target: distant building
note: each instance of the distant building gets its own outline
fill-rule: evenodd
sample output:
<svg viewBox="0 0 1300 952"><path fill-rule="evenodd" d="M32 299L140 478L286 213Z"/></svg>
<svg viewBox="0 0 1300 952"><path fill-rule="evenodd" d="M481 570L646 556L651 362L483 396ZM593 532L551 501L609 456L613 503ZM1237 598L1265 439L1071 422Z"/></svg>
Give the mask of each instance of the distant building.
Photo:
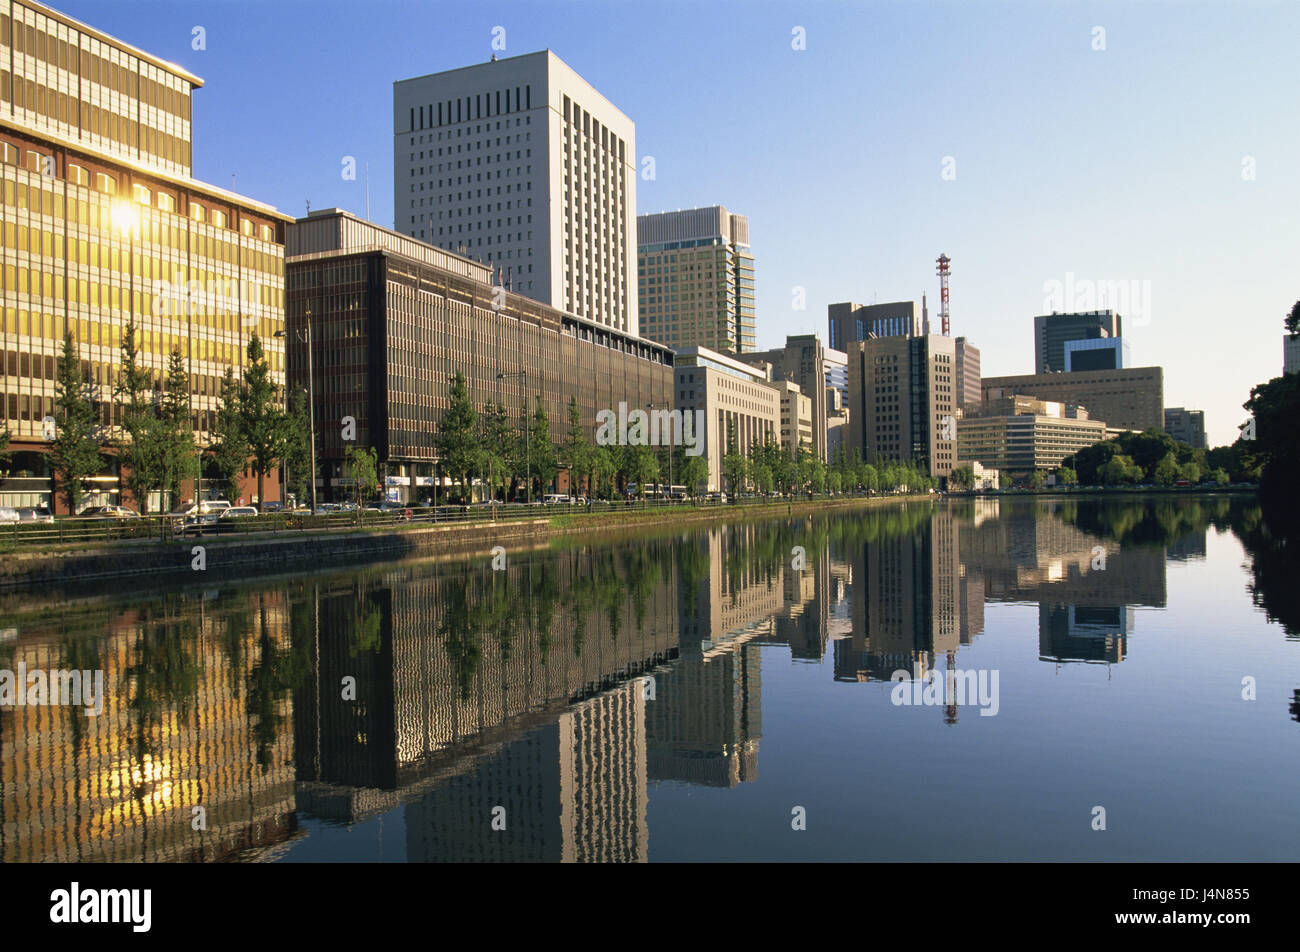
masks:
<svg viewBox="0 0 1300 952"><path fill-rule="evenodd" d="M975 461L1011 475L1023 477L1035 471L1046 471L1056 468L1065 457L1105 439L1106 427L1103 421L1091 419L1084 408L1022 396L1010 396L991 400L975 414L965 416L957 422L958 457L964 461Z"/></svg>
<svg viewBox="0 0 1300 952"><path fill-rule="evenodd" d="M727 452L729 432L734 434L736 452L748 456L750 445L764 443L767 439L778 440L781 423L781 404L779 391L769 383L766 372L727 355L703 347L691 346L678 351L675 358L676 407L683 410L704 410L705 429L703 444L709 472L708 491L722 489L722 461Z"/></svg>
<svg viewBox="0 0 1300 952"><path fill-rule="evenodd" d="M828 305L829 342L831 348L846 352L850 343L867 339L898 336L906 337L919 336L927 332L928 316L923 302L920 307L912 301L866 305L849 302Z"/></svg>
<svg viewBox="0 0 1300 952"><path fill-rule="evenodd" d="M915 461L926 474L945 479L956 465L955 345L953 339L934 334L910 337L894 336L851 342L848 346L849 393L849 448L859 450L866 462Z"/></svg>
<svg viewBox="0 0 1300 952"><path fill-rule="evenodd" d="M1166 433L1174 439L1197 448L1207 448L1204 414L1203 410L1188 410L1181 407L1164 409L1164 428Z"/></svg>
<svg viewBox="0 0 1300 952"><path fill-rule="evenodd" d="M957 468L970 468L973 475L972 489L976 491L995 490L999 488L1000 473L997 469L985 466L977 460L960 460Z"/></svg>
<svg viewBox="0 0 1300 952"><path fill-rule="evenodd" d="M1039 374L1064 372L1066 368L1065 344L1072 341L1122 337L1122 318L1112 310L1097 311L1041 315L1034 318L1035 334L1035 372Z"/></svg>
<svg viewBox="0 0 1300 952"><path fill-rule="evenodd" d="M955 344L957 381L956 386L957 403L959 407L977 406L982 402L980 352L965 336L956 338Z"/></svg>
<svg viewBox="0 0 1300 952"><path fill-rule="evenodd" d="M797 458L799 449L805 447L810 451L814 451L813 442L813 417L812 402L809 397L803 394L798 384L788 380L773 380L773 386L779 391L781 414L780 443L783 450L792 458Z"/></svg>
<svg viewBox="0 0 1300 952"><path fill-rule="evenodd" d="M1163 370L1159 366L1113 370L1079 371L1068 373L1051 373L983 378L982 387L985 401L1011 395L1029 395L1043 400L1085 406L1093 418L1103 420L1111 427L1142 431L1149 429L1162 430L1164 426L1163 387Z"/></svg>
<svg viewBox="0 0 1300 952"><path fill-rule="evenodd" d="M833 461L838 458L841 449L846 448L845 440L849 418L847 406L843 403L840 390L833 386L827 386L825 390L827 402L827 421L826 436L828 461Z"/></svg>
<svg viewBox="0 0 1300 952"><path fill-rule="evenodd" d="M1295 373L1300 373L1300 335L1285 335L1284 340L1284 374Z"/></svg>
<svg viewBox="0 0 1300 952"><path fill-rule="evenodd" d="M769 367L772 381L788 380L797 384L805 398L810 402L812 418L812 440L810 447L823 462L827 460L827 439L826 435L828 410L826 391L827 383L841 371L846 371L846 360L840 352L828 351L815 335L794 335L787 337L785 347L741 355L738 358L756 367Z"/></svg>
<svg viewBox="0 0 1300 952"><path fill-rule="evenodd" d="M1124 339L1118 338L1099 338L1067 341L1064 346L1065 362L1065 372L1124 369L1132 365L1129 345Z"/></svg>
<svg viewBox="0 0 1300 952"><path fill-rule="evenodd" d="M549 49L398 81L393 84L394 228L400 232L491 267L492 283L626 334L638 335L637 283L635 273L636 148L634 123Z"/></svg>
<svg viewBox="0 0 1300 952"><path fill-rule="evenodd" d="M730 354L752 352L756 347L754 258L750 250L748 217L729 213L724 206L702 208L638 216L636 221L639 312L641 335L676 349L695 345Z"/></svg>

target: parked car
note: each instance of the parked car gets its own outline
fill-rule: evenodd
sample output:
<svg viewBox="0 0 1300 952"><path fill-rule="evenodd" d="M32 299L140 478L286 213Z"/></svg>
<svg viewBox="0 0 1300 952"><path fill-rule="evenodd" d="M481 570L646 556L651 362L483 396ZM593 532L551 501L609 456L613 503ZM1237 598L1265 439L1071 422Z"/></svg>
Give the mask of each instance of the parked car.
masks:
<svg viewBox="0 0 1300 952"><path fill-rule="evenodd" d="M232 520L245 517L259 515L258 510L253 507L230 507L220 512L218 516L218 520Z"/></svg>
<svg viewBox="0 0 1300 952"><path fill-rule="evenodd" d="M76 518L117 520L136 519L140 518L139 512L127 507L112 505L89 507L78 514Z"/></svg>
<svg viewBox="0 0 1300 952"><path fill-rule="evenodd" d="M38 507L26 507L17 509L18 516L20 522L29 523L50 524L54 524L54 517L47 507L42 506Z"/></svg>
<svg viewBox="0 0 1300 952"><path fill-rule="evenodd" d="M5 524L16 523L20 521L18 510L8 507L0 507L0 524Z"/></svg>
<svg viewBox="0 0 1300 952"><path fill-rule="evenodd" d="M261 504L261 512L266 513L280 512L285 510L285 504L280 501L268 501L268 502Z"/></svg>

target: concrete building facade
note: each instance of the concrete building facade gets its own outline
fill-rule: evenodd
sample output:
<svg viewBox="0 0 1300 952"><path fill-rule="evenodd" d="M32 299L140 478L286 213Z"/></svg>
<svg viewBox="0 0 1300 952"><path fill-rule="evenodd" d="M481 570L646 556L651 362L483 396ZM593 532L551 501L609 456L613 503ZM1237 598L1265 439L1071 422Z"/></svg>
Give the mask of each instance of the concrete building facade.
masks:
<svg viewBox="0 0 1300 952"><path fill-rule="evenodd" d="M1300 373L1300 335L1289 335L1284 335L1284 374Z"/></svg>
<svg viewBox="0 0 1300 952"><path fill-rule="evenodd" d="M912 337L892 336L849 343L849 447L858 450L866 462L915 461L926 474L943 480L957 466L955 345L953 339L934 334Z"/></svg>
<svg viewBox="0 0 1300 952"><path fill-rule="evenodd" d="M1207 448L1207 441L1205 427L1204 410L1190 410L1180 407L1164 409L1164 431L1176 440L1201 449Z"/></svg>
<svg viewBox="0 0 1300 952"><path fill-rule="evenodd" d="M1153 428L1159 430L1164 428L1163 371L1159 366L1138 368L1006 376L983 378L982 385L985 402L1002 396L1025 395L1043 400L1085 406L1092 418L1102 420L1111 427L1142 431Z"/></svg>
<svg viewBox="0 0 1300 952"><path fill-rule="evenodd" d="M859 305L851 301L828 305L829 345L834 350L847 351L850 343L876 337L902 336L906 337L919 336L928 332L928 315L923 301L919 307L913 300L869 305Z"/></svg>
<svg viewBox="0 0 1300 952"><path fill-rule="evenodd" d="M837 377L837 371L846 369L845 362L838 359L842 354L828 350L815 335L793 335L788 337L784 347L743 355L741 359L756 367L769 367L772 381L788 380L796 384L811 406L812 426L812 442L810 447L823 462L827 460L827 432L828 407L826 389L831 380Z"/></svg>
<svg viewBox="0 0 1300 952"><path fill-rule="evenodd" d="M1086 409L1024 396L1011 396L992 400L973 415L964 416L957 424L958 454L962 461L973 461L1015 477L1025 477L1035 471L1046 471L1056 468L1065 457L1106 438L1106 426L1103 421L1090 419Z"/></svg>
<svg viewBox="0 0 1300 952"><path fill-rule="evenodd" d="M965 336L955 338L956 370L957 381L956 390L956 400L960 408L978 406L982 400L980 351Z"/></svg>
<svg viewBox="0 0 1300 952"><path fill-rule="evenodd" d="M689 347L677 352L675 360L676 406L682 410L700 410L704 412L705 430L703 440L709 471L708 491L713 492L723 488L722 461L727 452L729 433L734 433L736 451L747 458L751 445L778 440L781 426L781 393L769 381L765 372L730 356L701 347Z"/></svg>
<svg viewBox="0 0 1300 952"><path fill-rule="evenodd" d="M779 391L781 414L780 443L783 450L792 458L797 458L800 449L814 450L814 424L812 402L809 397L803 394L799 385L789 380L773 380L773 386Z"/></svg>
<svg viewBox="0 0 1300 952"><path fill-rule="evenodd" d="M638 333L635 257L636 162L634 123L550 50L546 50L394 82L394 228L402 233L488 265L497 284L561 310L634 336Z"/></svg>
<svg viewBox="0 0 1300 952"><path fill-rule="evenodd" d="M739 354L755 350L755 280L747 217L730 213L723 205L639 216L636 221L639 319L642 336L676 348L699 345L722 353Z"/></svg>
<svg viewBox="0 0 1300 952"><path fill-rule="evenodd" d="M1089 370L1108 370L1123 369L1132 366L1131 348L1123 338L1097 338L1065 341L1064 345L1065 373Z"/></svg>

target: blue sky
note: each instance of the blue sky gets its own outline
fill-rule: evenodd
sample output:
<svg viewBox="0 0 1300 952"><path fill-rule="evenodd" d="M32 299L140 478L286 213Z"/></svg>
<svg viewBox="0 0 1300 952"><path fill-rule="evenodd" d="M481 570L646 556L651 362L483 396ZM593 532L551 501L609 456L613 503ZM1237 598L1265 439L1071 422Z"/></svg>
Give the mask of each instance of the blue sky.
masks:
<svg viewBox="0 0 1300 952"><path fill-rule="evenodd" d="M357 2L52 0L56 8L199 74L206 84L195 96L195 177L265 200L290 214L333 205L364 213L364 183L341 178L343 155L369 165L372 220L392 226L392 81L489 59L493 27L505 27L507 57L550 47L636 122L637 154L655 158L655 179L638 181L638 213L716 204L749 216L757 266L759 347L775 346L787 333L826 332L826 304L928 298L937 313L937 255L952 257L952 329L981 347L985 376L1033 372L1032 315L1044 312L1048 282L1124 282L1141 314L1125 328L1136 364L1165 367L1165 403L1205 409L1211 445L1233 440L1251 385L1281 373L1283 315L1300 296L1300 88L1294 42L1300 34L1300 5L1293 3L734 2ZM206 50L191 49L193 27L206 29ZM795 27L803 27L806 49L791 48ZM794 309L798 287L806 293L805 309Z"/></svg>

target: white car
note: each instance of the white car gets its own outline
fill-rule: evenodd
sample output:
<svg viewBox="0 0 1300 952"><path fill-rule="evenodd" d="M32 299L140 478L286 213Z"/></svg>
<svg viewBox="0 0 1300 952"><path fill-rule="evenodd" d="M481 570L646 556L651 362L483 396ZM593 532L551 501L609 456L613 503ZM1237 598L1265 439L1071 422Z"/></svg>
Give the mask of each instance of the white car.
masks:
<svg viewBox="0 0 1300 952"><path fill-rule="evenodd" d="M0 524L16 523L20 521L18 510L8 507L0 507Z"/></svg>
<svg viewBox="0 0 1300 952"><path fill-rule="evenodd" d="M250 516L256 516L259 514L257 509L253 507L231 507L223 510L218 517L221 520L230 520Z"/></svg>

